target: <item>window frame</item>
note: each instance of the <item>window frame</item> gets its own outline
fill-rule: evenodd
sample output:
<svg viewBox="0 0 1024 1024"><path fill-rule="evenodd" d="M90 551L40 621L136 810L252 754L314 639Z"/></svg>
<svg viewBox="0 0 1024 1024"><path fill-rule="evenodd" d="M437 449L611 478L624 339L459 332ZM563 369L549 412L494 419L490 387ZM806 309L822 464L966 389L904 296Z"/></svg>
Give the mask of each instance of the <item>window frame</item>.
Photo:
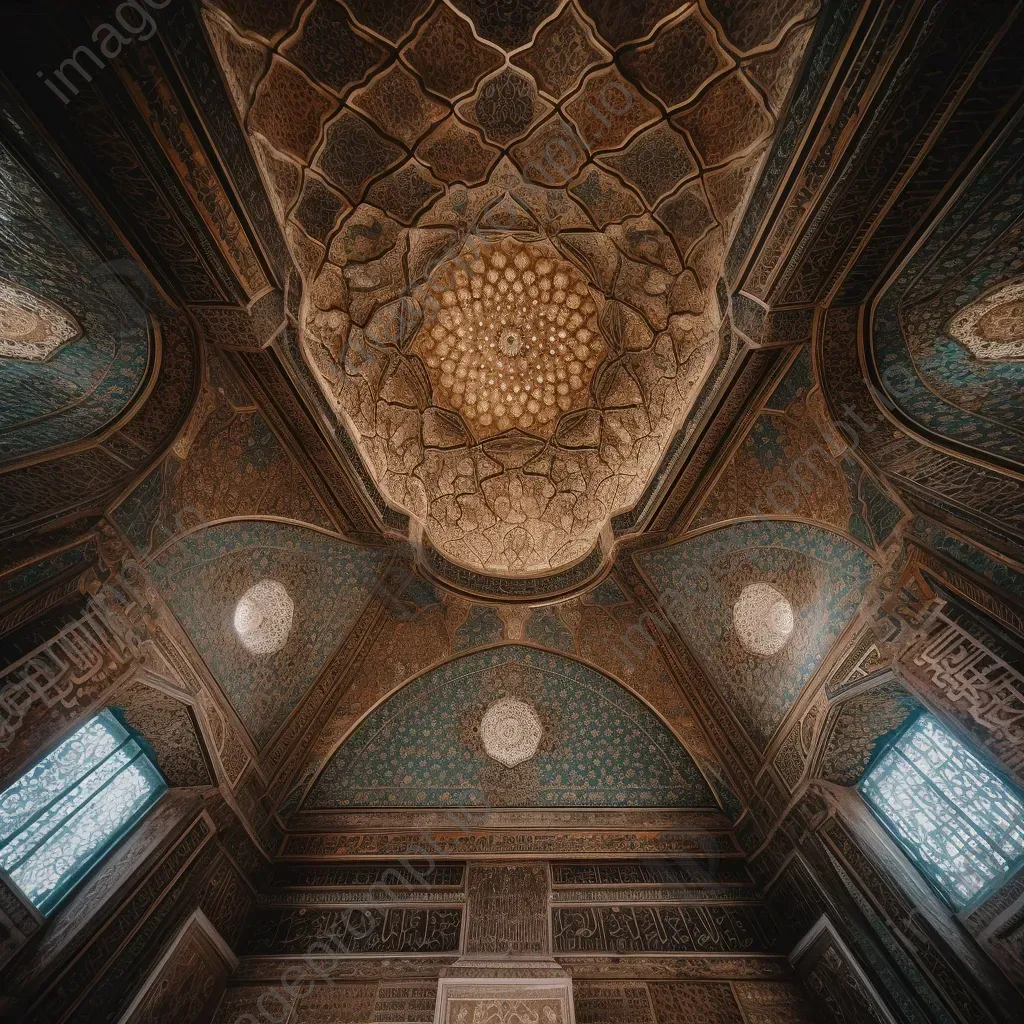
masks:
<svg viewBox="0 0 1024 1024"><path fill-rule="evenodd" d="M53 888L36 902L21 886L11 872L16 869L2 866L11 886L25 902L45 920L49 919L87 880L100 865L130 835L171 787L160 768L152 747L144 737L126 722L120 708L107 705L80 721L55 744L26 767L0 791L0 798L4 795L77 734L99 719L108 718L125 734L116 747L32 813L24 823L0 843L0 852L10 844L44 814L84 782L116 753L133 744L137 749L130 761L102 784L20 858L19 865L28 860L64 827L74 821L123 771L140 761L152 785L145 800L130 817L105 837L99 845L79 863L60 876Z"/></svg>
<svg viewBox="0 0 1024 1024"><path fill-rule="evenodd" d="M855 787L858 794L872 816L911 864L917 873L937 896L958 915L968 913L981 905L1024 869L1024 851L1012 860L1000 852L1007 865L1001 876L990 881L966 901L961 901L955 892L947 892L940 885L918 852L905 841L884 809L875 803L865 790L866 783L882 762L924 718L930 718L988 773L1000 781L1019 802L1024 803L1024 791L998 767L982 756L939 716L926 707L921 707L915 714L911 715L872 758ZM995 845L990 838L959 809L928 776L924 776L929 786L945 802L952 805L958 819L964 819L991 846ZM917 766L911 765L920 774L924 775Z"/></svg>

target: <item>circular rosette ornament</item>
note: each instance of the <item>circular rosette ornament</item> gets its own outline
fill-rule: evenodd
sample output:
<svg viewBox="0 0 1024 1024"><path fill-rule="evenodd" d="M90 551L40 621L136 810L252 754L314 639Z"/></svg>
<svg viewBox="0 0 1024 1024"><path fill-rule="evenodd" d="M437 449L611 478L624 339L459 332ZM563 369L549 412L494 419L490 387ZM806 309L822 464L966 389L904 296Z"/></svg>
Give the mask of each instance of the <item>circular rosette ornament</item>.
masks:
<svg viewBox="0 0 1024 1024"><path fill-rule="evenodd" d="M480 440L514 428L550 437L561 414L587 405L591 376L608 351L598 329L596 303L582 275L573 265L512 238L499 243L477 243L441 268L434 283L436 312L423 324L412 347L425 363L437 404L460 414Z"/></svg>
<svg viewBox="0 0 1024 1024"><path fill-rule="evenodd" d="M234 627L241 644L254 655L265 655L276 653L286 645L293 624L294 604L285 587L277 580L263 579L247 590L236 606L234 616Z"/></svg>
<svg viewBox="0 0 1024 1024"><path fill-rule="evenodd" d="M513 767L530 759L536 754L543 730L535 711L530 705L516 698L506 697L497 701L486 710L481 721L480 732L485 751L492 758L507 767Z"/></svg>
<svg viewBox="0 0 1024 1024"><path fill-rule="evenodd" d="M768 583L753 583L744 587L733 609L734 626L741 644L746 650L761 657L769 657L779 652L786 644L794 628L794 617L791 603L777 590Z"/></svg>

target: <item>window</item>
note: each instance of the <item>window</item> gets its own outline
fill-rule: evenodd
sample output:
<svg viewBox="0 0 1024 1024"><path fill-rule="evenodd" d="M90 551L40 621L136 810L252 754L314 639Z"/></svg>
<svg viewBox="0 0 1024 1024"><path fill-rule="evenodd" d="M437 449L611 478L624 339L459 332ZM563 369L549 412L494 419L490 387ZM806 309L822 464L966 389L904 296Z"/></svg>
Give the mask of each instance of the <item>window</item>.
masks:
<svg viewBox="0 0 1024 1024"><path fill-rule="evenodd" d="M0 794L0 865L41 913L49 913L141 817L167 788L165 780L138 742L109 709L99 713Z"/></svg>
<svg viewBox="0 0 1024 1024"><path fill-rule="evenodd" d="M859 783L865 800L927 878L955 908L962 909L986 891L1000 884L1024 861L1024 795L986 767L930 714L921 714L878 760Z"/></svg>

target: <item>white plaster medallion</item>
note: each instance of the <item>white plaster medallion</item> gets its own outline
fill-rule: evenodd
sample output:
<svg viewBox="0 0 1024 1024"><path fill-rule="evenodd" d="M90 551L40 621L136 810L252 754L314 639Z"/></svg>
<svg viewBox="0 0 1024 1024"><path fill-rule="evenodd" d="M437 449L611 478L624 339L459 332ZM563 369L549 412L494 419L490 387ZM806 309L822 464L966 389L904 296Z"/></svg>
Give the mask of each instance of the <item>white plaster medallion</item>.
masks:
<svg viewBox="0 0 1024 1024"><path fill-rule="evenodd" d="M536 754L543 729L534 709L524 701L511 697L504 697L492 704L484 713L480 726L480 733L486 754L507 767L513 767L530 759Z"/></svg>

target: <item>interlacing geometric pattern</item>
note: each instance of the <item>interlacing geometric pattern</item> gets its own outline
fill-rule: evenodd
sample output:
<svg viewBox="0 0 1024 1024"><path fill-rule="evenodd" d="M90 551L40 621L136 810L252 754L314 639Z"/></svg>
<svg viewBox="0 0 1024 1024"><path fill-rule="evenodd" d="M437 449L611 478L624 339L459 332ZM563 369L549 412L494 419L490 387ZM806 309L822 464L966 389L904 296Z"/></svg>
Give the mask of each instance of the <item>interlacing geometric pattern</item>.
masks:
<svg viewBox="0 0 1024 1024"><path fill-rule="evenodd" d="M167 788L166 782L139 744L109 710L104 710L87 722L0 795L0 865L41 913L48 913L71 891L100 858L132 827Z"/></svg>
<svg viewBox="0 0 1024 1024"><path fill-rule="evenodd" d="M1024 861L1024 797L977 759L930 714L922 714L864 777L860 788L865 799L923 873L957 910L974 901L980 894L1005 880Z"/></svg>
<svg viewBox="0 0 1024 1024"><path fill-rule="evenodd" d="M408 514L443 557L475 572L519 578L562 571L592 554L610 518L635 506L712 375L719 353L722 310L716 296L727 244L745 207L810 37L820 0L742 4L620 4L579 0L508 5L419 0L400 4L293 2L268 5L203 0L204 24L304 285L298 341L320 387L389 505Z"/></svg>

